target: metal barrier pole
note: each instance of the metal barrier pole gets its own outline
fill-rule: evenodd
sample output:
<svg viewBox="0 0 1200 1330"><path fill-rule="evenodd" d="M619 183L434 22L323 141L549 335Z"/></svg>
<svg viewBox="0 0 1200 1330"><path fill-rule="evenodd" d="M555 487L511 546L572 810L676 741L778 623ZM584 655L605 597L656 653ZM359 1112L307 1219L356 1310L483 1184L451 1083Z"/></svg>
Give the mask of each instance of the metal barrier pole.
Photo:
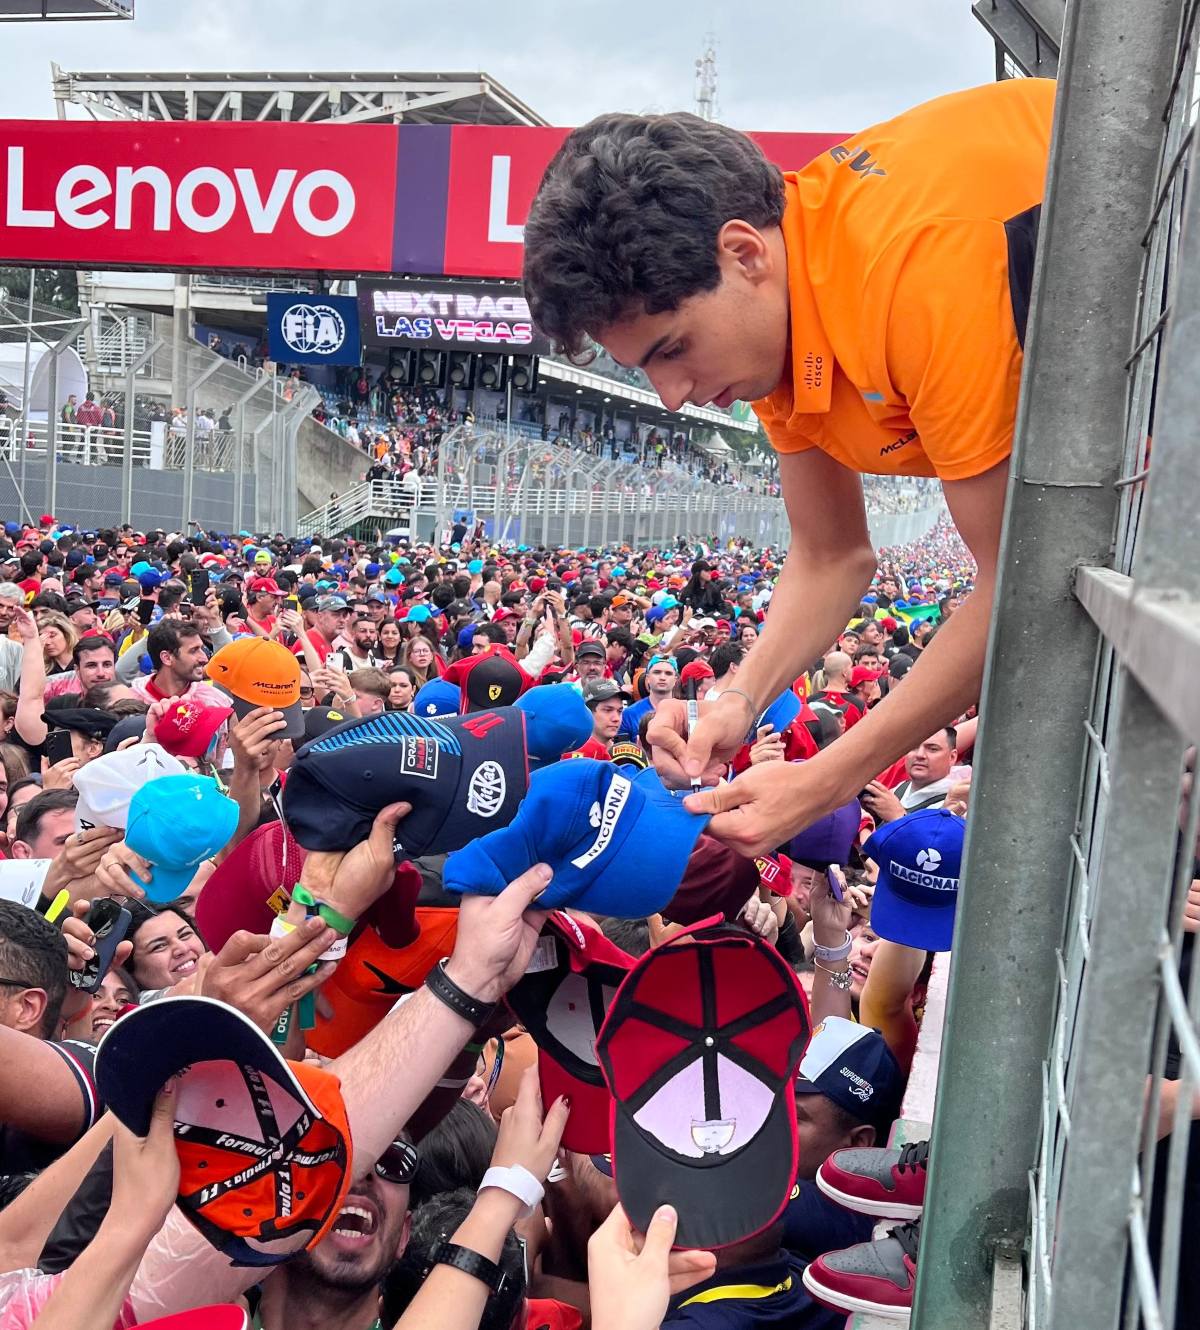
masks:
<svg viewBox="0 0 1200 1330"><path fill-rule="evenodd" d="M181 519L185 532L193 514L195 458L196 410L197 390L223 365L223 361L215 360L201 375L190 383L187 393L186 409L187 413L187 425L185 439L186 454L185 459L183 493L183 508Z"/></svg>
<svg viewBox="0 0 1200 1330"><path fill-rule="evenodd" d="M247 404L262 388L264 380L257 380L240 395L234 404L234 408L237 412L235 475L235 491L233 515L233 530L241 530L243 526L244 512L245 463L246 458L245 410Z"/></svg>
<svg viewBox="0 0 1200 1330"><path fill-rule="evenodd" d="M87 327L87 320L79 320L49 350L50 363L48 373L48 403L51 407L47 412L46 441L46 512L54 514L57 501L57 440L59 417L54 405L57 401L59 357L76 339L81 331Z"/></svg>
<svg viewBox="0 0 1200 1330"><path fill-rule="evenodd" d="M140 356L130 363L125 377L121 492L121 523L130 523L132 519L133 441L135 412L134 408L136 375L158 352L165 344L163 338L155 338L150 347Z"/></svg>
<svg viewBox="0 0 1200 1330"><path fill-rule="evenodd" d="M21 401L19 445L20 449L18 489L21 503L26 507L27 517L31 517L24 497L26 484L31 379L32 373L32 349L35 291L37 272L35 268L29 270L29 283L25 337L25 349ZM48 414L57 412L59 408L55 400L48 403Z"/></svg>
<svg viewBox="0 0 1200 1330"><path fill-rule="evenodd" d="M1018 1251L1025 1239L1029 1174L1036 1153L1042 1105L1042 1064L1049 1044L1057 984L1056 957L1073 857L1061 810L1075 801L1083 762L1088 698L1080 688L1049 708L1028 706L1028 681L1046 668L1045 626L1054 624L1056 676L1089 679L1095 667L1097 630L1071 596L1071 572L1078 564L1107 562L1115 518L1126 392L1122 367L1133 340L1147 199L1152 197L1181 0L1135 10L1120 0L1073 0L1069 7L1014 449L987 668L942 1053L946 1074L939 1085L912 1326L916 1330L953 1330L987 1322L994 1255ZM1127 1187L1128 1169L1112 1185Z"/></svg>

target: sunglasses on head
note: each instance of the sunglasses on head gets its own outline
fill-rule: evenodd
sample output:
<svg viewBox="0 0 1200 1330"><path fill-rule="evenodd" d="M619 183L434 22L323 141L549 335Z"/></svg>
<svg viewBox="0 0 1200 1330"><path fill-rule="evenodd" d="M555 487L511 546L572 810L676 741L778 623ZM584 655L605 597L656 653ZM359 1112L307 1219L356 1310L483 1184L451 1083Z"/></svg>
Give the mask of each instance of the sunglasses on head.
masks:
<svg viewBox="0 0 1200 1330"><path fill-rule="evenodd" d="M417 1148L406 1140L398 1139L388 1146L373 1167L377 1175L384 1180L399 1185L410 1184L416 1176L419 1160Z"/></svg>

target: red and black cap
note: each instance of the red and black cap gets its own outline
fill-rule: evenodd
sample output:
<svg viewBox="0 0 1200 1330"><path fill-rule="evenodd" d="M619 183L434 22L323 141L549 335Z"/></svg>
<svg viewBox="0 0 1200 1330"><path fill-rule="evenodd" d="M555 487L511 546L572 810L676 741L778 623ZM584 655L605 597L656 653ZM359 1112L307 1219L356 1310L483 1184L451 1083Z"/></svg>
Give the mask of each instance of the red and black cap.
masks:
<svg viewBox="0 0 1200 1330"><path fill-rule="evenodd" d="M550 1105L560 1094L570 1098L571 1112L562 1140L565 1149L593 1155L609 1151L612 1099L595 1056L595 1041L616 991L634 964L633 958L607 939L600 929L580 918L558 911L549 915L524 975L508 994L508 1004L539 1047L538 1066L543 1102Z"/></svg>
<svg viewBox="0 0 1200 1330"><path fill-rule="evenodd" d="M403 712L392 712L338 726L301 748L290 767L283 795L284 818L299 844L307 850L345 850L367 838L377 812L393 802L408 801L413 809L396 827L396 854L410 856L455 851L487 832L510 823L528 787L525 714L514 707L459 717L431 720Z"/></svg>
<svg viewBox="0 0 1200 1330"><path fill-rule="evenodd" d="M490 651L475 658L476 662L466 671L462 684L462 700L460 705L463 712L474 712L512 705L533 682L511 659L496 651Z"/></svg>
<svg viewBox="0 0 1200 1330"><path fill-rule="evenodd" d="M794 974L773 948L741 929L722 925L680 934L643 956L620 986L596 1043L597 1058L614 1100L612 1150L619 1198L632 1223L644 1232L659 1205L671 1203L680 1216L676 1245L709 1249L729 1246L765 1229L780 1215L788 1200L799 1159L792 1082L811 1030L807 1002Z"/></svg>

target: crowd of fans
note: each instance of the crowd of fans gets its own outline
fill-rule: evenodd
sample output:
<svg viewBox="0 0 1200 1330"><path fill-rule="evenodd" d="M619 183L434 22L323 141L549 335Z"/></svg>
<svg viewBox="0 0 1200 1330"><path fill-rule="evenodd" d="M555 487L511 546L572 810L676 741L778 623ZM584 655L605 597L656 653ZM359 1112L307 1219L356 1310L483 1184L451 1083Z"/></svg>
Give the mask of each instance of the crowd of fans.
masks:
<svg viewBox="0 0 1200 1330"><path fill-rule="evenodd" d="M917 1252L927 1147L886 1147L900 1110L934 954L949 947L976 719L936 733L830 818L755 862L716 841L658 778L655 726L674 707L744 705L737 673L769 613L780 553L749 546L586 550L490 545L458 525L445 546L114 529L81 532L46 515L37 528L9 523L0 544L0 1032L4 1162L0 1174L0 1330L131 1326L205 1307L203 1326L320 1327L831 1326L861 1303L906 1316ZM952 526L941 524L915 545L883 551L871 591L828 653L748 723L728 776L764 763L803 761L837 740L905 677L972 587L973 564ZM751 1033L760 1000L774 1035L764 1044ZM874 1215L905 1221L872 1243Z"/></svg>

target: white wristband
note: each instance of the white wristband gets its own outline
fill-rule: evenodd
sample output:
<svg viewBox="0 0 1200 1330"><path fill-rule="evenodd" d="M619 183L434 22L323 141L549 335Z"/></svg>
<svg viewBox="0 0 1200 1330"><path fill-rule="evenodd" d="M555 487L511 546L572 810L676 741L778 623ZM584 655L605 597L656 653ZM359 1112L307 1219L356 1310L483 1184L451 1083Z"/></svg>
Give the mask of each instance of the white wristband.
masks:
<svg viewBox="0 0 1200 1330"><path fill-rule="evenodd" d="M489 1187L494 1187L505 1191L522 1201L525 1207L522 1218L529 1218L544 1196L544 1187L524 1166L515 1165L507 1167L491 1166L485 1173L479 1187L480 1192Z"/></svg>
<svg viewBox="0 0 1200 1330"><path fill-rule="evenodd" d="M338 937L330 946L317 960L324 962L333 961L339 961L345 956L348 946L348 941L346 937ZM272 921L269 936L276 939L285 937L294 932L296 926L289 923L281 916L276 916Z"/></svg>

